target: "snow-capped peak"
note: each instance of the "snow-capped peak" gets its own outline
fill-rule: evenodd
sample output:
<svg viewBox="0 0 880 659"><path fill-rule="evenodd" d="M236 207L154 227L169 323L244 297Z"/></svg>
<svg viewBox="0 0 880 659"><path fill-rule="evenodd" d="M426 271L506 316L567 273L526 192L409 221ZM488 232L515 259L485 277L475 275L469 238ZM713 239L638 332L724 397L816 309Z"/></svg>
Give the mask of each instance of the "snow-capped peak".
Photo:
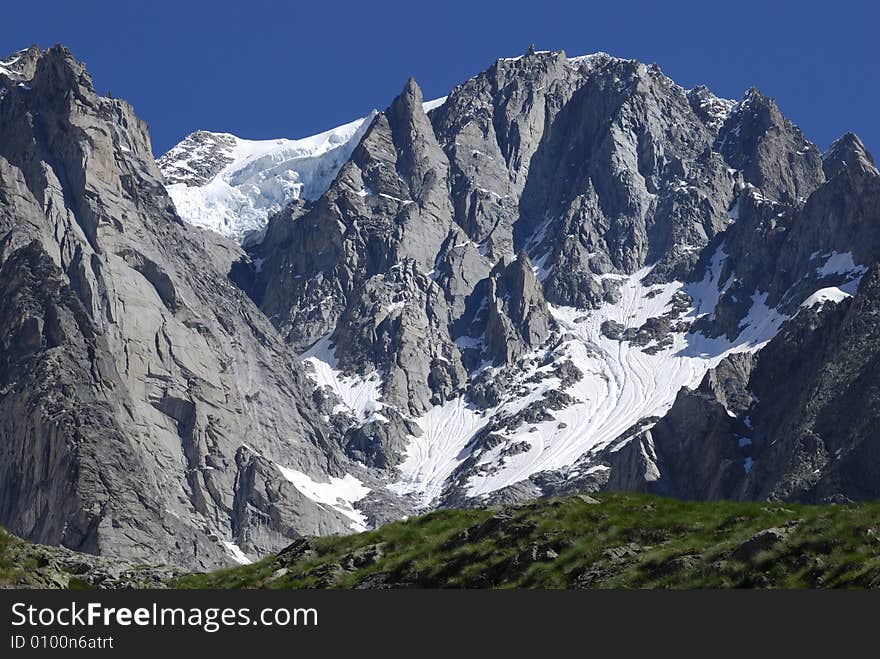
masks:
<svg viewBox="0 0 880 659"><path fill-rule="evenodd" d="M228 133L198 131L191 134L157 160L165 180L167 189L182 219L191 224L240 240L263 229L270 215L296 199L315 200L327 190L340 169L349 158L376 114L375 109L367 116L318 134L300 139L247 140ZM442 105L446 97L424 102L426 112Z"/></svg>
<svg viewBox="0 0 880 659"><path fill-rule="evenodd" d="M158 162L166 181L168 191L181 217L187 222L240 240L249 233L261 230L265 225L269 215L296 198L315 199L326 190L368 127L375 111L368 116L313 136L299 139L246 140L230 134L199 131L190 135L160 158Z"/></svg>

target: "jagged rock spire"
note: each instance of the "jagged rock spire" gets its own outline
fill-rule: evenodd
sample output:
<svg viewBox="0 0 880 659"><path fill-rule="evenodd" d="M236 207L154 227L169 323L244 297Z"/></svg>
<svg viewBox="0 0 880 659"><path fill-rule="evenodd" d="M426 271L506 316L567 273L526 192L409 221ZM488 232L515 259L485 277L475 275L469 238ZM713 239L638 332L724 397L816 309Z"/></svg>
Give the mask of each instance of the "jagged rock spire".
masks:
<svg viewBox="0 0 880 659"><path fill-rule="evenodd" d="M877 169L873 158L857 135L851 132L847 132L836 140L832 144L823 156L823 164L826 176L829 180L846 168L854 168L877 173Z"/></svg>

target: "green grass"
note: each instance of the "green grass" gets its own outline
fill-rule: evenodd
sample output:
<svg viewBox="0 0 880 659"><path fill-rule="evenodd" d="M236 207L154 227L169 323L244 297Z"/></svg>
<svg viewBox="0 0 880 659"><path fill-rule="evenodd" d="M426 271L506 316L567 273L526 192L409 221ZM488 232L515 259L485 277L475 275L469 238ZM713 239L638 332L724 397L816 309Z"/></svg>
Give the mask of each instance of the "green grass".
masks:
<svg viewBox="0 0 880 659"><path fill-rule="evenodd" d="M561 588L580 587L613 588L880 587L880 503L845 506L810 506L770 503L699 503L632 494L596 494L599 504L588 503L578 497L548 500L503 509L439 511L357 535L312 539L313 554L289 563L272 556L252 565L183 577L172 585L182 588L352 588L367 578L391 585L461 588ZM782 526L788 531L785 539L746 557L735 551L761 530ZM358 553L380 544L382 557L357 565ZM497 523L489 518L502 513Z"/></svg>
<svg viewBox="0 0 880 659"><path fill-rule="evenodd" d="M632 494L594 494L597 504L581 497L543 500L519 506L472 510L442 510L355 535L308 539L308 554L268 557L252 565L184 576L167 585L182 588L350 588L367 585L461 588L851 588L880 587L880 502L841 506L811 506L775 503L691 502ZM35 548L0 529L0 586L25 583L38 564ZM746 553L742 546L759 532L771 528L784 529L783 538ZM85 579L68 574L70 588L90 587Z"/></svg>
<svg viewBox="0 0 880 659"><path fill-rule="evenodd" d="M27 555L23 550L26 545L0 527L0 587L13 583L19 577L37 565L35 557Z"/></svg>
<svg viewBox="0 0 880 659"><path fill-rule="evenodd" d="M77 577L70 577L68 584L68 589L73 590L92 590L93 588L89 583L82 579Z"/></svg>

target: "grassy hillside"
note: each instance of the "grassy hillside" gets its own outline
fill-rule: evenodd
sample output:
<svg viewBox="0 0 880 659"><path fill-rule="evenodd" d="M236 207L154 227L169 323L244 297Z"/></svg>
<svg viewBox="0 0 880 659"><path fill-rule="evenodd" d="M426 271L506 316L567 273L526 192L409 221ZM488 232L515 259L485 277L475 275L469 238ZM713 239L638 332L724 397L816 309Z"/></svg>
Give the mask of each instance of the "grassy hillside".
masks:
<svg viewBox="0 0 880 659"><path fill-rule="evenodd" d="M251 565L208 573L183 575L168 567L137 565L26 543L0 529L0 587L101 588L134 587L222 588L372 588L402 587L507 588L521 587L576 588L880 587L880 503L839 506L804 506L770 503L699 503L628 494L606 494L539 501L519 506L478 510L445 510L387 525L375 531L350 536L300 539L281 553Z"/></svg>
<svg viewBox="0 0 880 659"><path fill-rule="evenodd" d="M0 527L0 587L15 585L29 569L36 567L36 562L32 556L19 550L23 543Z"/></svg>
<svg viewBox="0 0 880 659"><path fill-rule="evenodd" d="M540 501L524 505L484 510L446 510L387 525L375 531L344 537L301 539L280 554L251 565L205 574L186 575L168 585L183 588L353 588L357 587L576 588L880 587L880 503L845 506L805 506L770 503L697 503L628 494L607 494Z"/></svg>

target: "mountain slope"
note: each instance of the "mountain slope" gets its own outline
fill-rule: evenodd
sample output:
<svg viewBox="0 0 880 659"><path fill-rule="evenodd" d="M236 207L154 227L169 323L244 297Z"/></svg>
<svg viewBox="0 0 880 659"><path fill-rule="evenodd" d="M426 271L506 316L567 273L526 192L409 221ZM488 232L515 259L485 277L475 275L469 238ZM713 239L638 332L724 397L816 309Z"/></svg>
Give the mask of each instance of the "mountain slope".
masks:
<svg viewBox="0 0 880 659"><path fill-rule="evenodd" d="M348 453L362 461L369 440L393 492L412 498L417 506L458 505L533 497L573 485L594 489L614 481L610 463L599 456L630 440L629 429L664 415L683 387L694 387L728 355L762 349L804 300L830 286L852 287L877 256L870 212L828 223L823 204L859 203L861 191L835 192L836 177L827 182L819 152L764 94L752 89L737 103L717 99L703 87L686 92L656 67L600 54L572 59L559 52L530 52L519 58L502 60L452 91L443 105L425 115L414 81L375 119L327 192L313 203L295 204L270 219L265 239L253 248L252 296L303 359L323 374L315 383L338 392L341 383L373 383L372 407L381 407L381 417L345 418ZM514 285L501 287L513 262L522 274Z"/></svg>
<svg viewBox="0 0 880 659"><path fill-rule="evenodd" d="M177 215L152 156L146 128L124 101L97 96L84 67L62 48L32 49L18 55L28 68L0 72L0 256L3 328L0 367L0 522L29 539L95 553L158 560L189 566L212 566L277 549L300 531L348 531L353 523L350 504L324 505L302 482L347 477L347 462L311 395L311 386L291 353L256 307L226 276L233 264L246 257L235 244L185 225Z"/></svg>
<svg viewBox="0 0 880 659"><path fill-rule="evenodd" d="M375 531L338 538L303 538L254 564L207 573L186 573L159 565L134 565L125 561L85 555L63 549L28 544L0 530L0 587L55 588L358 588L646 588L873 588L879 585L877 505L815 506L720 502L709 504L630 494L601 494L540 501L502 508L440 511L383 526Z"/></svg>
<svg viewBox="0 0 880 659"><path fill-rule="evenodd" d="M649 430L634 427L632 444L651 454L655 469L650 480L637 470L622 469L628 475L615 481L615 486L689 498L790 499L813 502L871 500L880 497L876 476L880 467L876 437L878 398L875 364L880 354L876 324L880 294L877 235L880 225L880 175L858 138L848 134L835 143L824 158L829 183L817 190L804 205L773 261L782 265L777 271L764 271L761 276L797 282L787 291L820 289L804 300L774 338L755 357L727 359L707 375L696 391L681 390L672 409ZM875 265L866 270L853 264L853 254L833 249L849 249ZM619 463L635 460L631 449L605 459ZM806 272L798 277L796 250ZM811 250L821 244L828 251Z"/></svg>

